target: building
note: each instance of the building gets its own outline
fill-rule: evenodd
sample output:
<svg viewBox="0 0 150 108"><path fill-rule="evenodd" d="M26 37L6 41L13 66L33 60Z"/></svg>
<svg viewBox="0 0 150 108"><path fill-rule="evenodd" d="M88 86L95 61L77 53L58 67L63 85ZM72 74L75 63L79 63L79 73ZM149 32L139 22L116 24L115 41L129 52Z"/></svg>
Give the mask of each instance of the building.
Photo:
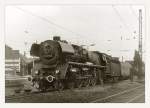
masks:
<svg viewBox="0 0 150 108"><path fill-rule="evenodd" d="M7 45L5 45L5 74L9 74L14 75L19 73L20 71L20 61L19 54L19 50L14 50L10 47Z"/></svg>
<svg viewBox="0 0 150 108"><path fill-rule="evenodd" d="M7 45L5 45L5 74L16 75L27 75L28 73L28 62L29 62L27 57L19 53L19 50L14 50L10 47Z"/></svg>

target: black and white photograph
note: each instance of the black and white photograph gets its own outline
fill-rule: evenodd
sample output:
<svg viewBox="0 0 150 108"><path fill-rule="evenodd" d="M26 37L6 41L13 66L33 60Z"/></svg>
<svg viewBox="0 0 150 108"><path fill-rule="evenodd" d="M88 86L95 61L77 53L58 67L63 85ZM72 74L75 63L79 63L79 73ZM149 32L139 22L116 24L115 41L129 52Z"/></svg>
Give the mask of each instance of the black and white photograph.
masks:
<svg viewBox="0 0 150 108"><path fill-rule="evenodd" d="M127 5L121 4L52 4L44 5L9 5L5 6L5 74L5 102L8 103L145 103L145 64L146 56L145 58L146 46L146 12L144 5L128 4Z"/></svg>

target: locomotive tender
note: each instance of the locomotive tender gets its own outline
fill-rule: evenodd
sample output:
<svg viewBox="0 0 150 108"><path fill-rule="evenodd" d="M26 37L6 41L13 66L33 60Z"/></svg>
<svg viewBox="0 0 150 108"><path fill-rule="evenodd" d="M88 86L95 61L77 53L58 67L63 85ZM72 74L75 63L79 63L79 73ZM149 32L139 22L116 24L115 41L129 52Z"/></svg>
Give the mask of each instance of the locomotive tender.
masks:
<svg viewBox="0 0 150 108"><path fill-rule="evenodd" d="M78 45L70 44L65 41L60 40L60 37L56 36L52 38L54 39L52 40L47 40L39 44L33 43L35 44L32 44L30 53L32 56L36 56L40 58L41 67L33 78L33 83L35 87L42 91L44 91L51 87L57 90L62 90L65 88L69 88L71 89L75 87L79 88L82 87L94 86L97 84L102 84L109 79L118 80L118 79L121 75L121 71L120 64L119 60L112 57L106 54L102 53L98 51L89 51Z"/></svg>

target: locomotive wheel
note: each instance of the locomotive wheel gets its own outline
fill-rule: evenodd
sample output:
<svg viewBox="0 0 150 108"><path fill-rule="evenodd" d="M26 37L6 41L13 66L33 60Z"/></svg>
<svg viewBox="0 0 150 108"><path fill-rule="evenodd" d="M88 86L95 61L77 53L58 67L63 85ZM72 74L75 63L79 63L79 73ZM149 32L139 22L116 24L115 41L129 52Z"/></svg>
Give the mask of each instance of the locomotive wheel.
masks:
<svg viewBox="0 0 150 108"><path fill-rule="evenodd" d="M69 89L73 89L75 87L75 83L72 81L68 83L68 87Z"/></svg>
<svg viewBox="0 0 150 108"><path fill-rule="evenodd" d="M86 87L89 87L90 85L90 81L91 80L87 79L87 83Z"/></svg>
<svg viewBox="0 0 150 108"><path fill-rule="evenodd" d="M62 81L56 81L54 84L54 89L60 91L62 91L64 88L64 83L63 85Z"/></svg>
<svg viewBox="0 0 150 108"><path fill-rule="evenodd" d="M100 81L100 85L104 86L104 80L102 78Z"/></svg>
<svg viewBox="0 0 150 108"><path fill-rule="evenodd" d="M83 81L81 80L77 80L76 82L76 86L77 88L81 88L83 85Z"/></svg>
<svg viewBox="0 0 150 108"><path fill-rule="evenodd" d="M41 81L35 81L33 85L34 87L40 91L44 92L45 90L46 92L46 86L45 88L44 83L41 79Z"/></svg>
<svg viewBox="0 0 150 108"><path fill-rule="evenodd" d="M113 77L113 82L116 82L114 83L118 82L119 77L118 79L118 77Z"/></svg>
<svg viewBox="0 0 150 108"><path fill-rule="evenodd" d="M33 82L33 87L36 87L34 88L39 89L40 85L39 87L39 83L40 82L37 81Z"/></svg>
<svg viewBox="0 0 150 108"><path fill-rule="evenodd" d="M91 78L90 80L90 84L91 86L95 86L96 84L96 79L95 78Z"/></svg>
<svg viewBox="0 0 150 108"><path fill-rule="evenodd" d="M58 90L61 91L64 89L64 84L60 81L59 80L58 86Z"/></svg>
<svg viewBox="0 0 150 108"><path fill-rule="evenodd" d="M40 80L39 83L39 89L41 92L45 92L47 88L46 87L44 80Z"/></svg>
<svg viewBox="0 0 150 108"><path fill-rule="evenodd" d="M88 78L84 80L83 85L84 87L88 87L90 84L90 82Z"/></svg>

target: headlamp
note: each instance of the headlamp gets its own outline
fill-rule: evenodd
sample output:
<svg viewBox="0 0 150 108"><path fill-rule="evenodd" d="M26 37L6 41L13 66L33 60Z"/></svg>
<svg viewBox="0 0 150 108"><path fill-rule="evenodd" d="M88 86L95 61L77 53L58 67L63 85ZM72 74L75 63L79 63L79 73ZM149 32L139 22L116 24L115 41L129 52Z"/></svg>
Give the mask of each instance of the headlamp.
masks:
<svg viewBox="0 0 150 108"><path fill-rule="evenodd" d="M60 71L61 70L56 70L55 72L57 75Z"/></svg>
<svg viewBox="0 0 150 108"><path fill-rule="evenodd" d="M50 83L54 81L55 77L51 75L50 75L46 77L46 80Z"/></svg>

